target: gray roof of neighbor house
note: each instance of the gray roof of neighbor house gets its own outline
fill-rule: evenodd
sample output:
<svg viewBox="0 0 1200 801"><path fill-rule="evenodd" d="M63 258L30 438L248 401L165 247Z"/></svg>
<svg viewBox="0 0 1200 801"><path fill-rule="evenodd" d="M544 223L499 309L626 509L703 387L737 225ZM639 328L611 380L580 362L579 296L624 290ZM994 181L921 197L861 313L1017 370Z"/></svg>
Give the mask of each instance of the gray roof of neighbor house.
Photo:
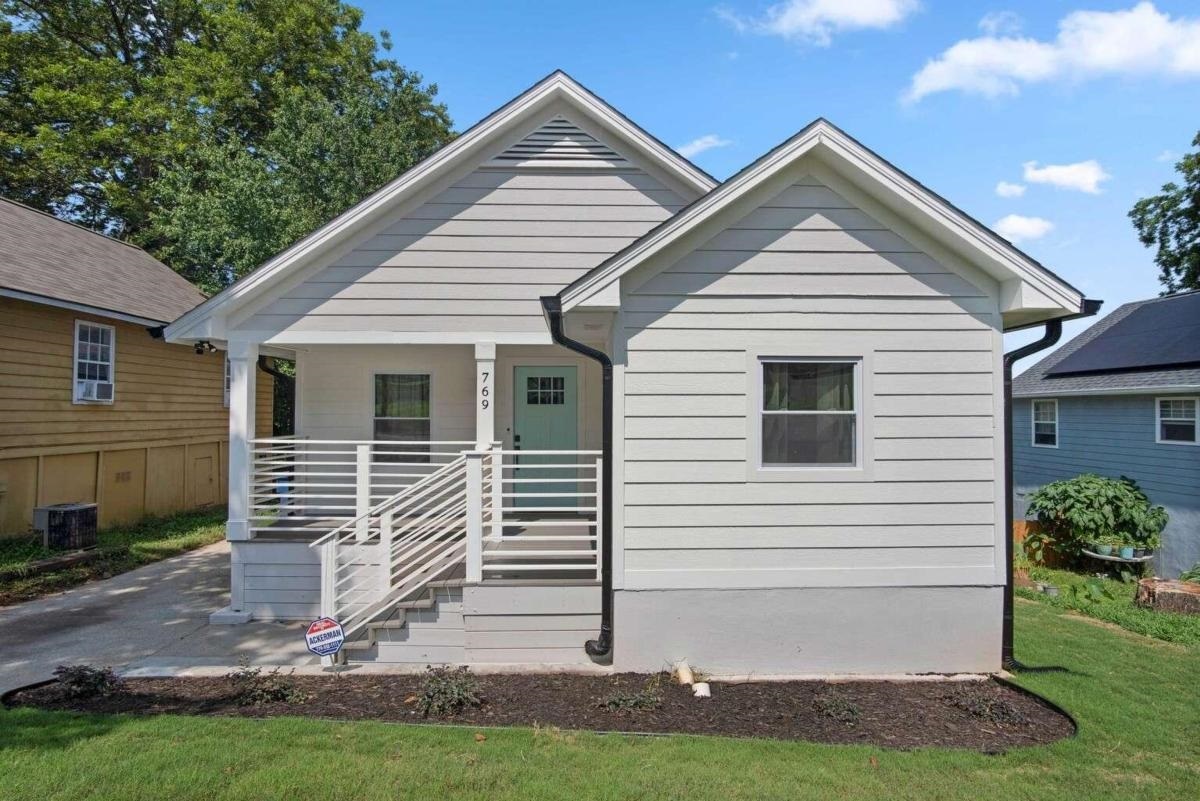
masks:
<svg viewBox="0 0 1200 801"><path fill-rule="evenodd" d="M1014 379L1013 395L1026 397L1081 393L1098 394L1173 388L1188 389L1200 388L1200 291L1124 304Z"/></svg>
<svg viewBox="0 0 1200 801"><path fill-rule="evenodd" d="M0 199L0 290L8 290L57 301L93 307L100 313L107 311L163 323L170 322L203 301L206 297L184 278L139 248L14 202Z"/></svg>

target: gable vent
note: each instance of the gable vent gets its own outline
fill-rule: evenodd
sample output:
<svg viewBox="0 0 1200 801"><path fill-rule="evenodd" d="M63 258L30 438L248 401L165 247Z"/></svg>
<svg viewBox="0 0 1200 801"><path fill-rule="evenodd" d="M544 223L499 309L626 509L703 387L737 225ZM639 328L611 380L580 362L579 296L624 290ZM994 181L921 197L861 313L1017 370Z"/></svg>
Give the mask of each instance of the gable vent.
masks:
<svg viewBox="0 0 1200 801"><path fill-rule="evenodd" d="M488 166L510 167L517 166L607 168L622 168L631 166L629 162L612 149L564 118L559 117L548 122L488 162Z"/></svg>

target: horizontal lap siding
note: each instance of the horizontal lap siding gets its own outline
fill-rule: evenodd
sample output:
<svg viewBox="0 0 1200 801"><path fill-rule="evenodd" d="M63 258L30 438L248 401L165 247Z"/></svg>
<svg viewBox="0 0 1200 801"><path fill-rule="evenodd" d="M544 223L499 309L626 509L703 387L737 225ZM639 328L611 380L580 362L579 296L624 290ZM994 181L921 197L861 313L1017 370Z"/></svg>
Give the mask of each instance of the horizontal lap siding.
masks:
<svg viewBox="0 0 1200 801"><path fill-rule="evenodd" d="M627 352L623 399L625 589L707 587L826 586L993 583L995 578L996 494L993 298L827 188L809 183L793 186L652 278L627 287L621 316ZM787 356L872 355L873 466L862 480L755 481L748 472L751 437L757 437L757 418L747 418L747 370L754 353Z"/></svg>
<svg viewBox="0 0 1200 801"><path fill-rule="evenodd" d="M246 331L442 331L545 332L539 297L553 294L678 210L685 201L650 175L635 169L562 172L534 165L526 167L480 168L275 300L240 325Z"/></svg>

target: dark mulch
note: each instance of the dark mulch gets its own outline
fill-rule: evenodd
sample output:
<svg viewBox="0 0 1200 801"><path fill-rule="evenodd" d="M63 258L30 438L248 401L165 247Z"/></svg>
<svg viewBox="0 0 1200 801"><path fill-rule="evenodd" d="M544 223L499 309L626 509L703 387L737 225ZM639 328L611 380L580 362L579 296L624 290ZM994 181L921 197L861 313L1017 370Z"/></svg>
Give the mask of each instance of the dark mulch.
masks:
<svg viewBox="0 0 1200 801"><path fill-rule="evenodd" d="M319 718L497 726L527 726L535 724L578 730L699 734L872 745L905 749L932 746L999 752L1010 748L1052 742L1072 735L1072 721L1038 700L997 682L795 682L713 683L711 699L694 699L689 689L664 680L658 707L616 712L603 707L615 693L638 693L650 677L637 674L602 676L507 674L477 676L484 704L448 718L425 719L416 703L423 679L421 675L329 676L294 676L293 681L309 698L301 704L239 705L234 682L224 678L128 679L120 693L81 701L65 698L57 684L23 691L9 700L11 705L96 713L173 714L261 717L300 716Z"/></svg>

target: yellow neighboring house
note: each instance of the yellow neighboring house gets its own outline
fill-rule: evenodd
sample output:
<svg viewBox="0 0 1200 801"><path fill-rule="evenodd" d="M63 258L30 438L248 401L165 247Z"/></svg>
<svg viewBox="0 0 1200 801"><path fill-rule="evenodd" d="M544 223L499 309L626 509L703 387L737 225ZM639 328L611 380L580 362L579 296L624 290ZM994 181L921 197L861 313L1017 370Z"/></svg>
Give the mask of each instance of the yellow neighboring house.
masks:
<svg viewBox="0 0 1200 801"><path fill-rule="evenodd" d="M0 200L0 536L20 535L30 531L34 506L71 502L96 502L101 527L225 501L228 446L228 395L224 353L198 353L191 347L164 343L160 328L205 299L203 293L141 249L10 201ZM271 431L272 381L263 380L257 394L257 430Z"/></svg>

